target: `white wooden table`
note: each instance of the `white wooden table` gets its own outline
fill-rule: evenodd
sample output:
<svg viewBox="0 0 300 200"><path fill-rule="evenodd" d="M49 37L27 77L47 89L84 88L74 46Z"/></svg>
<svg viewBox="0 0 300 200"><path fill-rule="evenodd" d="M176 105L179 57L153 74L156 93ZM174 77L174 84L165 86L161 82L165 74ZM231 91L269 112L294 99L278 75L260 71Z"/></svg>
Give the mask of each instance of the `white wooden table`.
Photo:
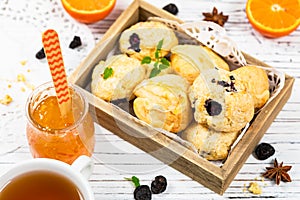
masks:
<svg viewBox="0 0 300 200"><path fill-rule="evenodd" d="M268 39L253 30L247 19L245 11L246 0L216 0L212 1L198 0L176 0L170 1L146 0L160 8L171 2L175 3L179 9L178 17L185 21L203 20L202 12L210 12L214 6L225 14L229 16L229 20L225 25L228 34L238 45L243 51L296 78L295 84L292 95L288 102L265 134L261 142L271 143L276 149L275 155L264 161L259 161L251 155L242 168L223 196L218 195L186 176L159 161L111 133L97 126L96 131L96 137L97 141L94 159L96 164L94 172L89 180L97 199L114 200L133 199L133 185L129 182L124 180L124 177L138 176L141 183L150 185L156 175L164 175L168 181L168 188L163 194L153 195L153 199L159 200L210 199L240 199L254 198L263 199L267 198L286 199L300 199L300 163L298 157L300 149L300 93L299 89L300 75L300 29L288 36L276 39ZM278 186L272 181L266 179L262 181L261 176L266 166L270 166L274 158L286 165L293 165L290 174L292 183L282 183ZM118 0L112 13L104 20L87 26L92 33L96 42L100 39L105 32L126 7L132 2L128 0ZM0 155L0 175L16 163L32 158L26 143L14 150ZM260 195L255 195L246 190L251 182L257 182L264 192ZM25 127L21 127L20 137L25 135ZM4 134L5 129L0 129L0 134ZM0 110L5 108L0 104Z"/></svg>

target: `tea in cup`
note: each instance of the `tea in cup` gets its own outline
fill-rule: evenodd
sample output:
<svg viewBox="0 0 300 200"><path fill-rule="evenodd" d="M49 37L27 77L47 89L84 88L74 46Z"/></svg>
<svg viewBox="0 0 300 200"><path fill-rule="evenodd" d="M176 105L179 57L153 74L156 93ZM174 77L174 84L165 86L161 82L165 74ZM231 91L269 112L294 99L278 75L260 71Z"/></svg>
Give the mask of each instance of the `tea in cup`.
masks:
<svg viewBox="0 0 300 200"><path fill-rule="evenodd" d="M93 165L91 158L84 156L79 156L72 165L70 165L58 160L45 158L38 158L19 163L3 175L0 179L0 200L17 200L21 199L40 200L94 200L94 195L87 180L92 173Z"/></svg>

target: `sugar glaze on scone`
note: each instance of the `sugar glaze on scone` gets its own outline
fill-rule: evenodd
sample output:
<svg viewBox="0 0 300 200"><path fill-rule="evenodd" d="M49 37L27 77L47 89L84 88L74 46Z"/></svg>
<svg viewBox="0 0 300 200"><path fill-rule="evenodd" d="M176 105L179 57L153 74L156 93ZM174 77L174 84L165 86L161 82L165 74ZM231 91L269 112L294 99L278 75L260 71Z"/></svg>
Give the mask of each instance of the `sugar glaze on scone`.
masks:
<svg viewBox="0 0 300 200"><path fill-rule="evenodd" d="M187 93L189 86L185 79L177 75L171 74L165 74L167 75L158 76L145 80L141 83L135 88L134 93L136 97L133 104L134 111L137 117L142 120L151 125L158 128L162 128L168 131L176 133L186 128L192 119L192 111L188 97Z"/></svg>
<svg viewBox="0 0 300 200"><path fill-rule="evenodd" d="M132 96L134 88L143 80L145 79L146 73L146 69L142 66L140 61L136 59L129 57L125 55L116 55L109 58L105 61L100 61L98 65L94 68L92 76L91 90L93 94L102 99L109 101L126 98L130 99ZM103 73L107 67L112 68L113 72L110 78L104 79Z"/></svg>
<svg viewBox="0 0 300 200"><path fill-rule="evenodd" d="M162 23L158 22L151 21L139 22L133 25L121 33L120 40L119 39L120 48L121 52L138 59L141 60L146 56L150 56L154 61L156 48L159 42L159 41L163 40L163 44L161 50L161 57L163 57L169 53L171 48L178 44L178 40L173 30L168 27Z"/></svg>
<svg viewBox="0 0 300 200"><path fill-rule="evenodd" d="M250 122L254 115L254 104L252 96L246 91L245 83L237 77L226 71L221 69L214 69L200 74L196 79L190 88L189 97L193 107L195 108L194 117L197 122L217 131L228 132L240 131L248 122Z"/></svg>
<svg viewBox="0 0 300 200"><path fill-rule="evenodd" d="M181 137L186 140L193 144L196 149L198 152L198 154L202 156L208 160L222 160L226 158L231 147L233 143L239 135L240 131L228 132L220 132L216 131L213 129L208 128L205 126L194 122L186 129L182 133Z"/></svg>

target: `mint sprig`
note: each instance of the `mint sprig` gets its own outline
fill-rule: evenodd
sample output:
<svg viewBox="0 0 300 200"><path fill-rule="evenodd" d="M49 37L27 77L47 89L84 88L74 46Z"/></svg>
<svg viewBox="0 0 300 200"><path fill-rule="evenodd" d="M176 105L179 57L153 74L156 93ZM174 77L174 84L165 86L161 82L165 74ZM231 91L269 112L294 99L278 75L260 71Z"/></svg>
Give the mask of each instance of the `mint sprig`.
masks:
<svg viewBox="0 0 300 200"><path fill-rule="evenodd" d="M139 179L135 176L130 177L132 178L124 178L125 180L132 181L134 183L135 187L141 186L140 185Z"/></svg>
<svg viewBox="0 0 300 200"><path fill-rule="evenodd" d="M155 59L154 68L152 70L150 74L150 78L157 76L162 70L168 68L170 65L169 61L166 58L162 57L161 52L162 47L163 43L163 39L159 41L156 47L155 55ZM146 56L142 59L141 64L150 64L151 62L151 58L150 56Z"/></svg>
<svg viewBox="0 0 300 200"><path fill-rule="evenodd" d="M103 75L103 79L105 80L112 76L113 74L113 69L110 67L106 67L102 75Z"/></svg>
<svg viewBox="0 0 300 200"><path fill-rule="evenodd" d="M141 64L147 64L151 63L151 57L149 56L145 56L141 62Z"/></svg>

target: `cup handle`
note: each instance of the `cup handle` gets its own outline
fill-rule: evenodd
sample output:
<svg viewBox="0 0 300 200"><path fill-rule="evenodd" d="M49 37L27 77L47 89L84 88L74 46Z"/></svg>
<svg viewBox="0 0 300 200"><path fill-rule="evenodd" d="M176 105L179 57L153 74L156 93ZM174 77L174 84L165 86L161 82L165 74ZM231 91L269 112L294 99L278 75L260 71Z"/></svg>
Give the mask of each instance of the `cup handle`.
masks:
<svg viewBox="0 0 300 200"><path fill-rule="evenodd" d="M90 157L83 155L79 157L72 163L71 167L75 170L79 172L88 180L91 175L93 171L94 165L93 161Z"/></svg>

